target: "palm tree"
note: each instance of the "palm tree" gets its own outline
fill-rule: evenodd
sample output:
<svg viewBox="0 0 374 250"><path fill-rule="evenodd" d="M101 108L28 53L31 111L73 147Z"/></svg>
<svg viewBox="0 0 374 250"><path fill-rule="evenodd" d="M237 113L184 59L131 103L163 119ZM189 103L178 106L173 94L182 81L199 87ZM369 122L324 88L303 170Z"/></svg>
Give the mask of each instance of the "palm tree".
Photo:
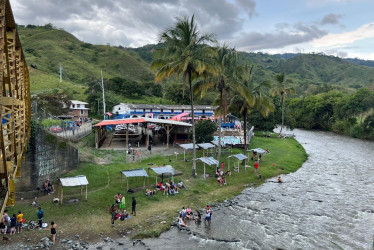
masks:
<svg viewBox="0 0 374 250"><path fill-rule="evenodd" d="M270 85L266 83L260 84L255 84L252 80L253 71L253 67L246 66L241 67L239 76L243 84L249 89L253 96L253 102L249 103L244 99L241 93L236 93L231 100L228 109L230 111L239 111L244 121L244 153L247 149L247 117L251 112L255 110L260 112L264 117L268 117L269 113L274 111L274 106L271 100L266 94Z"/></svg>
<svg viewBox="0 0 374 250"><path fill-rule="evenodd" d="M213 59L217 53L216 50L208 45L210 43L216 42L214 34L206 34L200 35L197 29L197 26L194 20L194 16L193 15L189 21L188 18L177 18L177 22L175 26L167 29L163 32L160 38L160 42L164 43L165 47L156 50L151 68L157 70L155 78L156 82L160 81L173 75L183 76L184 89L187 83L190 89L192 125L193 153L193 164L192 175L196 177L196 159L195 136L194 113L194 107L192 85L192 80L208 74L214 74L218 71Z"/></svg>
<svg viewBox="0 0 374 250"><path fill-rule="evenodd" d="M200 92L202 97L210 89L214 89L218 90L219 94L219 108L217 109L219 120L219 132L218 153L217 160L220 161L221 151L221 134L222 126L221 117L226 117L227 111L227 107L228 97L233 89L238 90L242 95L249 103L252 102L252 96L251 92L248 92L244 85L241 84L237 76L237 52L233 49L229 49L226 44L217 49L217 54L215 58L216 63L220 70L219 70L218 74L209 76L196 82L194 86L194 92L195 94Z"/></svg>
<svg viewBox="0 0 374 250"><path fill-rule="evenodd" d="M276 75L276 81L277 79L275 86L270 90L270 94L273 96L280 95L280 100L282 107L282 119L281 128L279 134L281 134L283 129L284 123L284 104L287 94L294 94L295 92L294 88L288 86L287 83L286 78L284 73L283 73Z"/></svg>

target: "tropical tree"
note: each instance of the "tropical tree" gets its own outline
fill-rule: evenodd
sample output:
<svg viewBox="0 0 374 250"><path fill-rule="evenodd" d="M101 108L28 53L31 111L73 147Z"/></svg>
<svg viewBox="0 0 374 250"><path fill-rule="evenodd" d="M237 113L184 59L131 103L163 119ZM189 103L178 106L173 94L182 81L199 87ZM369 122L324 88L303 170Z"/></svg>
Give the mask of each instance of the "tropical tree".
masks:
<svg viewBox="0 0 374 250"><path fill-rule="evenodd" d="M249 103L253 102L253 97L251 92L242 84L237 76L237 52L233 49L228 48L226 44L217 49L217 54L215 58L216 64L219 68L218 74L210 75L203 79L201 79L195 83L194 88L194 93L199 93L203 96L211 89L216 89L219 93L219 108L217 109L219 120L219 132L218 153L217 160L220 161L221 151L221 136L222 124L221 117L225 119L227 112L228 102L228 98L232 90L237 90Z"/></svg>
<svg viewBox="0 0 374 250"><path fill-rule="evenodd" d="M233 112L238 111L243 118L244 124L244 151L248 150L247 149L247 116L253 111L257 111L262 114L263 117L268 117L269 113L274 111L274 105L272 101L267 94L269 87L268 83L257 84L252 81L253 71L253 67L246 65L242 67L241 66L240 71L239 78L244 86L251 92L252 96L252 102L248 102L243 96L241 92L236 92L234 96L232 97L229 105L228 110Z"/></svg>
<svg viewBox="0 0 374 250"><path fill-rule="evenodd" d="M177 18L177 22L175 26L167 29L161 35L160 40L165 46L156 50L154 55L154 59L150 67L156 71L155 81L158 82L173 75L182 76L184 85L182 86L188 85L190 90L192 125L193 155L193 162L192 175L196 177L196 149L195 145L196 141L195 135L194 112L194 107L192 85L192 81L197 78L206 76L208 74L214 74L218 71L213 59L217 52L208 44L216 41L214 34L200 34L198 30L193 15L189 21L188 18Z"/></svg>
<svg viewBox="0 0 374 250"><path fill-rule="evenodd" d="M282 117L281 128L279 134L281 134L283 129L284 123L284 109L285 99L288 93L289 94L294 94L295 92L294 88L288 86L287 83L286 78L284 73L283 73L276 75L276 82L274 86L270 89L270 94L273 96L279 95L282 108Z"/></svg>

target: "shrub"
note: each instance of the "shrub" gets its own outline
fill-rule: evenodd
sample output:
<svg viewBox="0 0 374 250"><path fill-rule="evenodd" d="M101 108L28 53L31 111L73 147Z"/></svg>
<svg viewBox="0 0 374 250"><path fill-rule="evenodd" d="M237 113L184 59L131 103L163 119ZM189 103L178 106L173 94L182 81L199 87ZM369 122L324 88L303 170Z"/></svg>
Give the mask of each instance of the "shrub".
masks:
<svg viewBox="0 0 374 250"><path fill-rule="evenodd" d="M355 125L351 128L349 132L350 136L354 137L355 138L363 138L363 130L362 126L361 126L357 124Z"/></svg>

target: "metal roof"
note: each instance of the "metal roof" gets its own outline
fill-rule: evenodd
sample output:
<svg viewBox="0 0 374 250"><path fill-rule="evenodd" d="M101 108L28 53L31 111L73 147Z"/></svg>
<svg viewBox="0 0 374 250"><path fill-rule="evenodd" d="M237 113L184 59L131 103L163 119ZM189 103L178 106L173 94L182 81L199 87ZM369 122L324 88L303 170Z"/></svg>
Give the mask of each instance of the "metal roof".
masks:
<svg viewBox="0 0 374 250"><path fill-rule="evenodd" d="M148 177L148 176L147 172L143 169L132 169L134 170L129 170L121 171L121 173L125 175L127 177L139 177L143 176Z"/></svg>
<svg viewBox="0 0 374 250"><path fill-rule="evenodd" d="M259 148L254 148L256 149L251 149L247 151L253 151L261 154L265 154L269 153L269 152L263 149Z"/></svg>
<svg viewBox="0 0 374 250"><path fill-rule="evenodd" d="M218 142L219 141L211 141L211 143L217 146L219 145ZM224 146L225 144L223 140L221 140L221 146Z"/></svg>
<svg viewBox="0 0 374 250"><path fill-rule="evenodd" d="M193 149L193 143L188 143L186 144L179 144L179 146L186 150L189 149ZM198 148L197 144L196 143L195 147Z"/></svg>
<svg viewBox="0 0 374 250"><path fill-rule="evenodd" d="M193 125L188 123L182 122L169 120L161 119L149 118L143 117L141 118L133 118L114 120L104 120L95 125L96 127L101 126L115 125L124 124L143 123L148 122L152 123L167 124L190 127Z"/></svg>
<svg viewBox="0 0 374 250"><path fill-rule="evenodd" d="M175 174L175 169L170 165L165 165L167 166L155 167L154 167L149 168L155 172L155 173L161 175L159 174L170 173L174 176Z"/></svg>
<svg viewBox="0 0 374 250"><path fill-rule="evenodd" d="M216 146L210 143L201 143L203 144L198 144L198 146L204 149L214 148Z"/></svg>
<svg viewBox="0 0 374 250"><path fill-rule="evenodd" d="M125 105L133 109L178 109L189 110L191 109L191 105L172 105L152 104L135 104L125 103L121 103L114 106L121 105ZM218 106L204 105L194 105L194 109L198 110L201 109L209 109L213 110Z"/></svg>
<svg viewBox="0 0 374 250"><path fill-rule="evenodd" d="M206 164L211 165L217 165L220 163L217 160L212 157L203 157L196 159L199 160Z"/></svg>
<svg viewBox="0 0 374 250"><path fill-rule="evenodd" d="M79 176L71 177L59 178L60 181L62 186L67 187L80 186L84 185L88 185L88 181L86 177L87 176L80 175Z"/></svg>
<svg viewBox="0 0 374 250"><path fill-rule="evenodd" d="M229 158L234 157L238 159L238 160L242 160L247 159L249 158L243 154L234 154L236 155L232 155L227 158Z"/></svg>

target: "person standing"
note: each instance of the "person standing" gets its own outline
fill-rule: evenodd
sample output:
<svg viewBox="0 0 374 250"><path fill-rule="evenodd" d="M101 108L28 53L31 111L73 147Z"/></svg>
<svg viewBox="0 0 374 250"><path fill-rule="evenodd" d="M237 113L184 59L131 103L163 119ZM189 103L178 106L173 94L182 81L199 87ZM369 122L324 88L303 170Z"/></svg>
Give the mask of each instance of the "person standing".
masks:
<svg viewBox="0 0 374 250"><path fill-rule="evenodd" d="M12 216L10 226L11 227L10 234L10 235L14 235L16 233L17 219L15 214L13 214L13 218Z"/></svg>
<svg viewBox="0 0 374 250"><path fill-rule="evenodd" d="M50 228L52 239L52 243L55 244L56 236L56 230L57 224L53 223L55 222L53 221L52 220Z"/></svg>
<svg viewBox="0 0 374 250"><path fill-rule="evenodd" d="M23 219L23 215L20 210L19 212L18 210L17 221L17 233L20 233L22 230Z"/></svg>
<svg viewBox="0 0 374 250"><path fill-rule="evenodd" d="M125 209L125 197L126 196L122 195L121 201L119 205L120 209L123 210Z"/></svg>
<svg viewBox="0 0 374 250"><path fill-rule="evenodd" d="M254 165L255 171L256 173L258 171L259 163L257 160Z"/></svg>
<svg viewBox="0 0 374 250"><path fill-rule="evenodd" d="M132 197L132 210L131 215L132 213L135 217L136 215L136 201L135 197Z"/></svg>
<svg viewBox="0 0 374 250"><path fill-rule="evenodd" d="M8 228L12 227L10 225L11 222L10 218L8 214L8 210L4 210L3 216L3 220L5 227L5 232L4 235L5 233L6 235Z"/></svg>
<svg viewBox="0 0 374 250"><path fill-rule="evenodd" d="M148 150L151 155L152 148L152 145L150 144L149 143Z"/></svg>
<svg viewBox="0 0 374 250"><path fill-rule="evenodd" d="M39 230L43 229L42 228L42 222L44 215L44 213L41 207L40 208L39 206L37 215L39 224Z"/></svg>
<svg viewBox="0 0 374 250"><path fill-rule="evenodd" d="M117 218L117 211L118 210L114 209L111 214L111 226L114 227L114 222Z"/></svg>

